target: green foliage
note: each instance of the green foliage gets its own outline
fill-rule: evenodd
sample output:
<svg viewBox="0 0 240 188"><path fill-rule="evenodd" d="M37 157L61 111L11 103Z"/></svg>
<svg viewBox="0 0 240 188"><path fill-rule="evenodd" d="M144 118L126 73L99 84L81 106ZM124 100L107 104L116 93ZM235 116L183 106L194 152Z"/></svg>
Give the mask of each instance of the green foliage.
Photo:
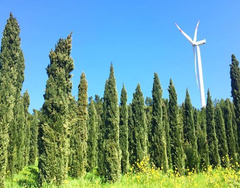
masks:
<svg viewBox="0 0 240 188"><path fill-rule="evenodd" d="M94 103L93 99L92 101L91 99L90 104L88 110L89 115L88 124L88 135L87 146L88 144L87 157L88 165L87 169L90 173L91 172L97 167L97 163L98 155L97 157L98 135L98 118Z"/></svg>
<svg viewBox="0 0 240 188"><path fill-rule="evenodd" d="M119 112L120 117L119 120L119 141L121 152L121 170L122 174L126 174L128 170L129 166L129 161L128 142L128 116L127 97L127 93L125 87L123 86L121 93L120 101Z"/></svg>
<svg viewBox="0 0 240 188"><path fill-rule="evenodd" d="M221 164L224 168L225 167L229 166L229 160L226 160L226 158L229 159L228 152L227 140L226 136L225 125L223 117L221 107L220 109L220 104L217 104L216 108L215 109L214 116L216 127L216 133L218 141L219 155L221 160Z"/></svg>
<svg viewBox="0 0 240 188"><path fill-rule="evenodd" d="M86 77L84 73L85 72L83 72L80 79L80 83L78 87L78 92L77 113L77 120L71 131L71 160L70 173L72 177L80 177L84 176L86 172L87 160L87 141L88 137L87 130L87 119L88 115L87 108L88 101L87 90L88 89Z"/></svg>
<svg viewBox="0 0 240 188"><path fill-rule="evenodd" d="M30 130L30 114L28 110L30 103L30 98L27 90L26 92L24 92L22 99L23 100L24 112L25 120L24 125L25 123L24 136L24 151L23 155L24 159L24 166L28 165L29 161L30 145L30 135L31 137Z"/></svg>
<svg viewBox="0 0 240 188"><path fill-rule="evenodd" d="M216 134L214 116L214 112L213 103L211 98L210 91L208 90L207 94L207 98L206 115L206 121L207 133L207 137L209 149L209 160L211 165L215 166L219 166L220 164L220 159L218 147L218 140Z"/></svg>
<svg viewBox="0 0 240 188"><path fill-rule="evenodd" d="M235 56L235 55L232 54L231 59L230 69L231 87L231 92L233 99L234 109L236 116L236 120L237 130L238 136L237 134L238 139L237 141L239 146L240 144L240 115L239 117L240 111L240 72L239 63Z"/></svg>
<svg viewBox="0 0 240 188"><path fill-rule="evenodd" d="M44 97L45 100L42 109L41 121L40 125L39 134L39 172L40 186L45 183L52 182L59 185L63 183L67 176L69 153L69 138L70 118L69 109L70 99L72 98L71 94L72 84L70 80L71 76L70 74L74 67L72 58L70 57L71 47L71 34L65 39L60 39L57 44L54 51L52 49L49 56L50 58L50 65L48 65L47 70L48 78L46 86L46 91Z"/></svg>
<svg viewBox="0 0 240 188"><path fill-rule="evenodd" d="M106 181L111 182L116 182L120 180L121 164L121 158L119 143L119 116L118 99L116 87L116 81L114 75L114 71L112 63L111 65L109 78L105 87L105 91L103 107L104 115L104 133L103 142L104 154L103 152L104 160L104 176Z"/></svg>
<svg viewBox="0 0 240 188"><path fill-rule="evenodd" d="M171 143L170 130L168 116L168 103L169 103L167 99L163 100L162 106L163 116L163 126L165 131L166 137L167 154L169 169L172 169L172 165L171 148Z"/></svg>
<svg viewBox="0 0 240 188"><path fill-rule="evenodd" d="M233 123L233 118L231 108L231 102L228 98L225 102L225 105L223 110L225 126L226 130L226 139L228 146L228 154L230 159L232 163L235 163L237 161L236 156L236 147L234 135L232 121Z"/></svg>
<svg viewBox="0 0 240 188"><path fill-rule="evenodd" d="M33 165L35 163L36 159L38 156L38 137L39 123L39 119L38 115L40 112L34 109L33 111L34 113L32 119L31 117L30 128L30 141L31 145L30 143L29 160L29 165Z"/></svg>
<svg viewBox="0 0 240 188"><path fill-rule="evenodd" d="M19 185L24 187L33 188L38 187L38 175L39 171L37 167L38 166L28 166L24 168L23 167L22 171L21 171L15 176L14 177L13 181L15 182Z"/></svg>
<svg viewBox="0 0 240 188"><path fill-rule="evenodd" d="M200 163L200 169L204 169L207 168L208 165L210 165L209 156L209 150L207 136L206 119L206 108L202 108L201 111L197 112L196 112L195 116L197 116L195 120L195 121L197 124L196 134L198 139L198 151Z"/></svg>
<svg viewBox="0 0 240 188"><path fill-rule="evenodd" d="M0 114L0 167L0 187L4 187L5 172L7 168L10 172L10 176L14 173L15 169L14 161L16 154L16 143L15 139L17 138L16 131L16 124L12 124L15 117L13 110L16 104L16 100L20 100L20 93L22 85L24 78L24 67L25 69L23 53L20 46L21 41L19 36L20 30L17 20L13 16L11 12L8 20L3 32L3 36L1 41L0 62L0 107L1 105Z"/></svg>
<svg viewBox="0 0 240 188"><path fill-rule="evenodd" d="M152 120L151 124L150 135L151 135L149 140L150 144L150 150L149 152L151 157L151 161L157 166L155 167L161 168L165 171L167 171L169 167L168 164L167 147L165 130L163 125L162 118L163 120L162 105L162 91L159 79L157 73L155 73L154 76L154 80L152 92L153 105L152 114Z"/></svg>
<svg viewBox="0 0 240 188"><path fill-rule="evenodd" d="M186 92L185 103L183 113L183 125L184 143L184 148L186 156L186 165L191 171L194 167L194 169L199 169L198 158L197 137L196 139L194 120L193 117L193 110L191 102L190 97L188 90Z"/></svg>
<svg viewBox="0 0 240 188"><path fill-rule="evenodd" d="M132 153L134 161L141 160L147 155L147 129L145 113L144 108L144 99L143 94L140 87L140 84L138 84L136 88L135 92L133 95L132 103L131 108L132 106L133 132L132 134L133 138L133 142L134 144L132 149L133 149Z"/></svg>
<svg viewBox="0 0 240 188"><path fill-rule="evenodd" d="M134 139L134 125L133 120L132 107L131 102L128 106L128 142L129 148L128 146L129 156L129 163L131 167L133 165L135 161L133 160L135 160L134 151L135 146Z"/></svg>
<svg viewBox="0 0 240 188"><path fill-rule="evenodd" d="M185 173L184 172L184 153L182 144L181 139L180 129L178 119L178 113L177 96L175 88L173 84L172 80L170 80L170 84L168 89L169 93L169 125L170 129L171 145L171 153L173 169L178 171L181 174Z"/></svg>

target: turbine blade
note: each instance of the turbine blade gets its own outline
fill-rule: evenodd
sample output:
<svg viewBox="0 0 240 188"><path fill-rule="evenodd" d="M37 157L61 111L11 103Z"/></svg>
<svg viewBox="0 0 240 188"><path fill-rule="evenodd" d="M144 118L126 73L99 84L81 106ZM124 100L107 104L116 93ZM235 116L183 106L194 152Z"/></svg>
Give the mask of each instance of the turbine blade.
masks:
<svg viewBox="0 0 240 188"><path fill-rule="evenodd" d="M199 88L198 77L197 70L196 57L196 53L195 48L197 47L193 46L194 59L195 71L195 75L198 89L201 89Z"/></svg>
<svg viewBox="0 0 240 188"><path fill-rule="evenodd" d="M193 42L191 38L183 31L182 31L180 27L175 23L175 24L179 30L192 45L193 45Z"/></svg>
<svg viewBox="0 0 240 188"><path fill-rule="evenodd" d="M199 23L197 23L194 35L194 37L193 41L196 42L197 38L197 36L198 26L200 21L197 22Z"/></svg>

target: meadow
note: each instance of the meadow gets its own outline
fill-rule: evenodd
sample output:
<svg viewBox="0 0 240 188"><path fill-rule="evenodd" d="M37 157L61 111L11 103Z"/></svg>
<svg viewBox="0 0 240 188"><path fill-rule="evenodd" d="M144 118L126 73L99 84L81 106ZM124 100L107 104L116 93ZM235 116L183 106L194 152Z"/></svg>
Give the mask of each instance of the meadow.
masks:
<svg viewBox="0 0 240 188"><path fill-rule="evenodd" d="M148 188L168 187L181 188L195 188L193 187L200 188L213 187L217 188L228 187L240 187L240 175L239 164L233 165L226 168L219 167L214 169L210 166L202 172L196 172L196 170L190 171L186 169L186 175L181 176L176 172L170 170L166 173L159 169L154 168L149 166L149 159L146 158L142 161L137 163L130 169L128 173L121 177L121 180L118 182L113 184L109 183L103 183L103 181L95 172L91 173L87 173L85 177L80 179L74 179L68 178L60 188L96 188L100 187L107 188ZM37 166L28 166L23 169L20 173L14 176L12 180L8 179L6 183L6 187L8 188L37 187L37 182L38 170ZM58 187L52 184L47 184L42 187L49 188L56 188Z"/></svg>

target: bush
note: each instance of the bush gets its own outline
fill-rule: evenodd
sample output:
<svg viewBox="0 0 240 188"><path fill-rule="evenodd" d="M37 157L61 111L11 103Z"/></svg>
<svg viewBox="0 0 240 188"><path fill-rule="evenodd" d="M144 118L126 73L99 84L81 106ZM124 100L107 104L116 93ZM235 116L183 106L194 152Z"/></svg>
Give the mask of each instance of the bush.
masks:
<svg viewBox="0 0 240 188"><path fill-rule="evenodd" d="M18 185L30 188L33 188L38 187L38 173L39 171L37 166L28 166L24 168L23 169L23 170L19 172L19 174L14 177L13 181L17 182Z"/></svg>

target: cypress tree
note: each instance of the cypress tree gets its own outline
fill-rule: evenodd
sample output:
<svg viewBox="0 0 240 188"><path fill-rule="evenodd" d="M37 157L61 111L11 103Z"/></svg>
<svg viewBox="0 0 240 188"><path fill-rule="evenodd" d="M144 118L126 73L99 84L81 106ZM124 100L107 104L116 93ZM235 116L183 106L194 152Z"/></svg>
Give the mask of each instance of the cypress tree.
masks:
<svg viewBox="0 0 240 188"><path fill-rule="evenodd" d="M166 140L167 154L169 169L172 169L172 165L171 148L171 144L170 129L169 125L168 112L168 102L167 98L166 100L163 99L162 107L163 115L163 125L165 132L166 136Z"/></svg>
<svg viewBox="0 0 240 188"><path fill-rule="evenodd" d="M87 160L87 140L88 136L87 131L87 119L88 115L87 108L88 100L87 91L88 87L86 77L84 72L83 71L80 78L80 82L78 88L78 92L77 113L77 121L73 128L71 142L72 143L71 148L72 153L71 154L72 159L71 168L71 176L76 177L80 177L84 176L86 172Z"/></svg>
<svg viewBox="0 0 240 188"><path fill-rule="evenodd" d="M35 164L35 162L38 156L38 147L37 143L38 137L39 121L39 116L38 118L39 110L38 112L35 108L33 111L34 113L32 119L31 117L30 128L30 144L31 142L30 146L29 157L29 163L27 164L31 165Z"/></svg>
<svg viewBox="0 0 240 188"><path fill-rule="evenodd" d="M234 109L236 117L237 133L239 134L237 135L238 139L237 142L239 146L240 144L240 115L239 117L240 111L240 72L239 63L234 54L232 54L231 59L230 70L231 88L231 94L233 98Z"/></svg>
<svg viewBox="0 0 240 188"><path fill-rule="evenodd" d="M237 127L236 116L234 108L234 104L232 102L230 106L231 107L232 117L232 125L234 134L235 142L236 152L237 154L239 150L238 139L238 131ZM237 158L239 158L238 155Z"/></svg>
<svg viewBox="0 0 240 188"><path fill-rule="evenodd" d="M125 88L124 85L121 91L120 104L119 110L120 116L119 121L120 119L119 126L119 141L121 152L121 170L122 174L126 174L128 170L129 166L129 162L128 143L128 116L127 97L127 93Z"/></svg>
<svg viewBox="0 0 240 188"><path fill-rule="evenodd" d="M120 180L121 163L120 158L119 136L119 116L118 99L116 87L116 81L114 75L114 71L112 63L111 65L109 78L106 85L108 87L104 88L107 90L104 97L104 113L105 117L104 122L104 154L103 152L104 158L104 176L106 181L111 182L115 182Z"/></svg>
<svg viewBox="0 0 240 188"><path fill-rule="evenodd" d="M200 162L200 169L206 170L205 169L210 165L209 158L209 149L207 137L206 117L206 108L202 108L200 112L199 111L199 116L198 121L199 119L198 134L198 150Z"/></svg>
<svg viewBox="0 0 240 188"><path fill-rule="evenodd" d="M134 125L133 120L132 107L131 102L128 106L128 141L129 145L128 149L129 153L129 162L131 166L137 161L135 161L134 150L135 146L134 137Z"/></svg>
<svg viewBox="0 0 240 188"><path fill-rule="evenodd" d="M153 101L152 103L152 98L150 97L146 97L145 102L145 108L144 106L145 110L146 123L147 131L147 151L148 153L151 149L151 145L150 147L151 144L150 141L151 137L151 133L152 121L152 107L153 107L152 105Z"/></svg>
<svg viewBox="0 0 240 188"><path fill-rule="evenodd" d="M169 93L169 122L171 141L171 153L173 169L181 174L183 174L184 170L184 157L183 146L182 146L180 130L178 119L178 113L177 96L175 88L171 79L170 80L170 84L168 89Z"/></svg>
<svg viewBox="0 0 240 188"><path fill-rule="evenodd" d="M68 166L69 148L69 106L71 95L72 84L70 80L72 75L70 74L74 67L73 61L70 56L72 39L71 38L71 34L65 39L60 39L55 47L55 51L51 50L49 57L50 57L50 64L47 68L48 80L47 79L46 89L44 97L45 100L42 109L41 121L40 125L39 136L39 165L38 163L40 177L39 178L40 186L46 182L52 182L55 184L60 185L66 179Z"/></svg>
<svg viewBox="0 0 240 188"><path fill-rule="evenodd" d="M22 100L23 99L24 112L25 118L25 129L24 136L25 134L24 141L24 145L25 149L24 154L24 166L28 165L29 160L30 144L30 115L28 110L30 103L30 98L27 90L26 92L24 92L23 96Z"/></svg>
<svg viewBox="0 0 240 188"><path fill-rule="evenodd" d="M191 171L193 168L197 169L199 168L198 163L198 155L197 140L195 132L195 128L193 114L193 110L191 102L190 97L188 90L186 90L185 104L184 107L185 107L183 111L184 117L183 125L184 139L185 151L187 159L186 158L187 163L186 166L188 166Z"/></svg>
<svg viewBox="0 0 240 188"><path fill-rule="evenodd" d="M104 138L105 124L106 114L107 108L105 100L104 102L103 100L102 108L103 111L100 117L101 119L101 121L99 125L98 143L98 171L100 175L100 176L104 176L105 172L104 174ZM105 84L104 95L103 99L104 100L108 97L108 80L106 80Z"/></svg>
<svg viewBox="0 0 240 188"><path fill-rule="evenodd" d="M17 127L16 147L17 151L16 164L16 168L17 172L22 170L25 165L25 159L23 158L27 157L25 155L26 147L25 143L26 137L26 119L24 111L24 104L23 97L21 97L18 101L15 107L14 114L15 112L15 118L13 124L14 126L14 123Z"/></svg>
<svg viewBox="0 0 240 188"><path fill-rule="evenodd" d="M163 119L162 106L162 91L159 79L157 73L155 73L154 76L154 80L152 92L153 103L152 116L152 124L150 132L151 133L150 142L150 153L152 162L158 167L162 168L165 171L169 170L168 169L168 165L167 150L166 139L165 128L164 130L162 119Z"/></svg>
<svg viewBox="0 0 240 188"><path fill-rule="evenodd" d="M97 153L98 129L97 131L98 125L98 118L94 103L93 99L92 101L91 99L90 104L88 110L89 115L88 126L88 139L87 144L88 146L87 151L88 167L88 171L92 172L94 168L97 167Z"/></svg>
<svg viewBox="0 0 240 188"><path fill-rule="evenodd" d="M216 133L218 141L219 154L222 166L225 167L229 166L229 161L228 150L226 134L225 125L223 117L221 107L220 109L220 104L217 104L216 109L215 107L214 115L216 127Z"/></svg>
<svg viewBox="0 0 240 188"><path fill-rule="evenodd" d="M23 53L20 46L21 40L19 36L20 30L17 20L13 16L10 12L10 16L4 29L1 43L0 62L0 107L0 149L0 187L4 187L4 183L6 168L10 173L11 177L15 172L15 165L17 153L16 148L16 141L17 137L16 124L12 124L15 117L13 110L16 104L16 99L20 99L20 95L19 89L21 89L22 84L24 77L23 73L24 71L24 60ZM20 71L23 74L19 74Z"/></svg>
<svg viewBox="0 0 240 188"><path fill-rule="evenodd" d="M144 99L140 86L140 84L138 84L136 88L135 92L133 95L132 104L132 108L133 126L133 139L134 143L133 154L133 159L136 163L137 159L141 161L147 154L147 129L145 113L144 108Z"/></svg>
<svg viewBox="0 0 240 188"><path fill-rule="evenodd" d="M231 102L228 98L225 102L224 111L224 119L226 132L226 136L228 147L228 152L230 160L234 165L236 161L236 147L234 135L232 123L232 115L231 106Z"/></svg>
<svg viewBox="0 0 240 188"><path fill-rule="evenodd" d="M216 134L214 116L214 112L213 103L210 95L210 91L208 90L207 94L207 98L206 115L206 121L207 133L207 137L209 149L209 160L211 165L215 166L219 166L220 164L220 159L218 146L218 142Z"/></svg>

